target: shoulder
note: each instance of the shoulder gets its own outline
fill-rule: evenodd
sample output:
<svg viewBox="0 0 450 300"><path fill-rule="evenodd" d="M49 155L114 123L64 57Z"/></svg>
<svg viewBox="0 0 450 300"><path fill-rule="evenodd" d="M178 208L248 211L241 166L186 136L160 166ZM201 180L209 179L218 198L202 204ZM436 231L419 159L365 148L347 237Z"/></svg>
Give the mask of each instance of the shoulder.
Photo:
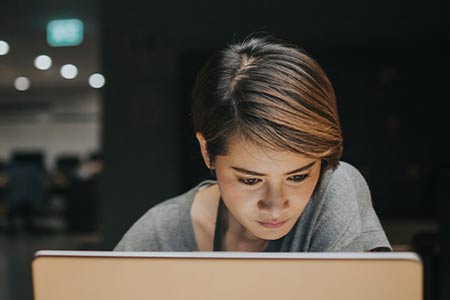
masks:
<svg viewBox="0 0 450 300"><path fill-rule="evenodd" d="M180 216L186 213L186 209L189 209L192 198L191 196L193 189L187 192L172 198L166 200L156 205L151 208L139 219L135 223L132 228L141 227L148 228L147 225L159 226L173 223L172 221L180 219Z"/></svg>
<svg viewBox="0 0 450 300"><path fill-rule="evenodd" d="M136 221L127 231L116 246L114 250L119 251L159 251L163 248L161 236L165 236L164 231L168 229L166 225L171 225L171 227L176 227L177 225L171 222L173 215L180 215L183 201L184 203L187 198L180 194L180 196L164 201L157 205L151 208Z"/></svg>
<svg viewBox="0 0 450 300"><path fill-rule="evenodd" d="M348 163L341 162L336 170L329 170L324 173L320 185L315 194L316 216L314 223L315 232L312 245L310 250L329 251L367 251L379 247L390 248L389 243L372 205L372 201L369 188L363 176L355 167Z"/></svg>
<svg viewBox="0 0 450 300"><path fill-rule="evenodd" d="M338 166L335 170L329 170L329 174L324 174L324 176L329 176L332 184L337 185L341 184L342 185L350 184L355 187L362 185L366 186L367 184L363 176L357 168L347 162L341 161Z"/></svg>
<svg viewBox="0 0 450 300"><path fill-rule="evenodd" d="M314 196L316 207L315 235L313 249L324 251L335 251L338 249L345 249L356 238L361 234L363 226L361 216L361 211L362 203L371 203L370 194L365 180L358 170L353 166L345 162L340 162L339 166L334 170L327 170L323 175Z"/></svg>
<svg viewBox="0 0 450 300"><path fill-rule="evenodd" d="M356 208L361 203L371 201L369 188L365 179L361 173L352 165L346 162L341 161L338 167L334 170L328 170L324 172L316 192L317 196L324 199L324 205L335 206L339 206L346 204L345 209L348 210L350 206Z"/></svg>
<svg viewBox="0 0 450 300"><path fill-rule="evenodd" d="M196 192L203 183L203 182L185 193L164 201L151 208L134 223L118 243L114 250L119 251L152 251L177 250L176 247L185 247L192 246L191 241L192 233L190 217L190 208Z"/></svg>

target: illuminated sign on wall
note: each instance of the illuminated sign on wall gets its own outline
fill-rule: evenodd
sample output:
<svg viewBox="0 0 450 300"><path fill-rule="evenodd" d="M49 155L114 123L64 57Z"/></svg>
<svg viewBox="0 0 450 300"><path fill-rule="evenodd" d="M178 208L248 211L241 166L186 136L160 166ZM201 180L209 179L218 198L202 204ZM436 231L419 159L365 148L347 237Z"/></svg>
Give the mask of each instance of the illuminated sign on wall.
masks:
<svg viewBox="0 0 450 300"><path fill-rule="evenodd" d="M49 22L47 26L47 41L50 46L57 47L75 46L80 45L83 40L84 30L84 26L82 21L78 19L65 19L61 20L54 20Z"/></svg>

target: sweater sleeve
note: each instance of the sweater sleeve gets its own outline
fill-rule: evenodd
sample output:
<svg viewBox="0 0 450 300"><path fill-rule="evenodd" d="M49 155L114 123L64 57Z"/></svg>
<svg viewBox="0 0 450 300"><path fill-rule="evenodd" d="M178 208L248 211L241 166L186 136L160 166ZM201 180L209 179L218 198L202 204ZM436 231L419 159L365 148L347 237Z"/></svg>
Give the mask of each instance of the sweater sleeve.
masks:
<svg viewBox="0 0 450 300"><path fill-rule="evenodd" d="M314 229L314 233L312 238L310 251L340 252L351 252L370 251L374 249L381 248L391 249L390 245L379 220L373 207L369 188L365 180L358 170L349 164L342 161L340 167L334 171L325 191L322 196L323 203Z"/></svg>
<svg viewBox="0 0 450 300"><path fill-rule="evenodd" d="M114 251L161 251L161 247L158 236L158 231L156 230L155 221L154 211L155 210L151 209L146 213L138 220L134 223L121 239L117 245L115 246Z"/></svg>
<svg viewBox="0 0 450 300"><path fill-rule="evenodd" d="M193 198L198 187L196 187L177 197L166 200L148 210L141 218L137 220L125 234L113 250L117 251L197 251L197 246L190 217L190 209Z"/></svg>

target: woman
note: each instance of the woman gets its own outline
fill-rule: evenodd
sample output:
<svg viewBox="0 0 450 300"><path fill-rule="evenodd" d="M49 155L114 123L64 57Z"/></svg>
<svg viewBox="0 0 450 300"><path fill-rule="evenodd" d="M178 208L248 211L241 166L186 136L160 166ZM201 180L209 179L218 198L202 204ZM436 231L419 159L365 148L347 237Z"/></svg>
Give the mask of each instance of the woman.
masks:
<svg viewBox="0 0 450 300"><path fill-rule="evenodd" d="M196 134L204 161L216 180L204 181L186 193L153 207L130 228L114 250L123 251L272 251L295 252L318 251L365 251L392 250L372 205L369 190L362 175L348 163L340 162L343 142L333 88L319 64L300 47L268 37L253 36L240 43L231 45L213 57L199 72L193 93L192 113Z"/></svg>

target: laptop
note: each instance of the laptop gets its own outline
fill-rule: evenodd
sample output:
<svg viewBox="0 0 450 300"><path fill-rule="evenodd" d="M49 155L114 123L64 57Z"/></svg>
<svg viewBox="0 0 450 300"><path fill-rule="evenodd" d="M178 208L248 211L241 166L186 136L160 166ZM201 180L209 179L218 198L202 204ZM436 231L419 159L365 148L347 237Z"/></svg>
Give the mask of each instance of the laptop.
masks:
<svg viewBox="0 0 450 300"><path fill-rule="evenodd" d="M255 299L259 300L296 299L321 300L337 299L354 300L416 300L423 299L423 265L418 255L412 252L368 253L259 253L237 252L118 252L96 251L37 251L32 264L34 300L91 300L132 300L137 299L204 300Z"/></svg>

